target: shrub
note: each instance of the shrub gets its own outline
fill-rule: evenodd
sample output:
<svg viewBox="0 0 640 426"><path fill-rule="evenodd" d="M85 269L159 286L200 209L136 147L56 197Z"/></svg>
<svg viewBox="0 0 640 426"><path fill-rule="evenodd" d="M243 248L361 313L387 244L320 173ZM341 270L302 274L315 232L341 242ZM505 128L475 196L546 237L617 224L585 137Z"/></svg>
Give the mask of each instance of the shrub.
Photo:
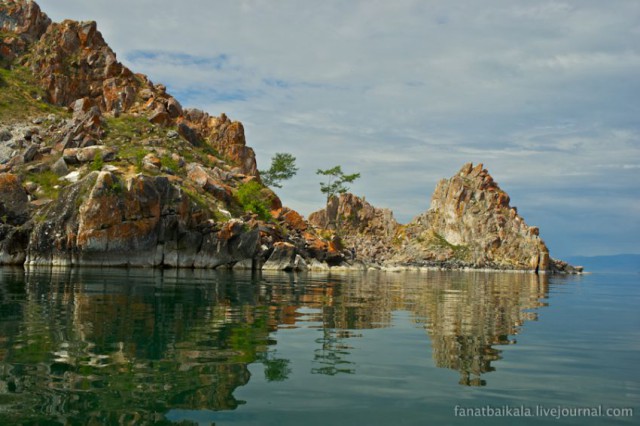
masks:
<svg viewBox="0 0 640 426"><path fill-rule="evenodd" d="M241 184L237 192L236 196L239 203L245 211L250 211L258 215L263 220L270 220L271 216L270 211L271 199L262 192L263 187L257 181L252 181Z"/></svg>

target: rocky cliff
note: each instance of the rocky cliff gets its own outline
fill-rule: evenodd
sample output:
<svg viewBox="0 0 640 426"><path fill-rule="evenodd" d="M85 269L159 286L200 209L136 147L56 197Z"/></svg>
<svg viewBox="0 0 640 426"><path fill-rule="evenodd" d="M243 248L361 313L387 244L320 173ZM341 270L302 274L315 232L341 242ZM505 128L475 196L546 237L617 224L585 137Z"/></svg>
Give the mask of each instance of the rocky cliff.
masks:
<svg viewBox="0 0 640 426"><path fill-rule="evenodd" d="M319 229L327 231L335 235L340 242L339 244L349 252L353 258L378 263L385 263L391 259L394 251L394 240L400 226L389 209L382 209L376 208L363 199L349 193L345 193L330 198L325 209L312 213L309 217L309 223Z"/></svg>
<svg viewBox="0 0 640 426"><path fill-rule="evenodd" d="M350 193L331 198L325 209L310 216L308 223L298 212L283 206L277 195L262 184L253 150L247 146L243 125L222 114L217 116L184 107L162 86L122 65L93 22L52 22L33 1L15 0L0 3L0 264L178 267L212 268L231 267L295 270L337 266L360 267L394 265L491 268L575 272L568 265L552 261L536 227L528 227L483 166L465 165L457 175L438 184L429 211L407 225L397 224L390 210L379 209Z"/></svg>
<svg viewBox="0 0 640 426"><path fill-rule="evenodd" d="M497 184L481 163L475 166L469 162L463 166L458 173L449 179L440 180L433 194L429 210L416 218L405 228L406 241L395 258L407 262L426 260L450 261L454 259L475 267L488 267L504 269L516 269L549 271L550 267L549 253L545 244L539 236L538 227L529 227L518 213L516 207L510 206L510 198Z"/></svg>
<svg viewBox="0 0 640 426"><path fill-rule="evenodd" d="M329 200L325 209L311 214L309 220L316 228L336 234L346 247L353 247L358 258L389 265L422 266L448 268L461 268L519 270L538 272L581 272L580 268L574 268L564 262L551 259L547 247L539 235L539 228L527 226L515 207L510 206L510 198L497 184L481 163L475 166L468 162L453 178L441 180L434 191L429 209L406 225L399 225L388 210L375 208L362 199L351 194L342 194Z"/></svg>
<svg viewBox="0 0 640 426"><path fill-rule="evenodd" d="M223 266L293 269L305 267L312 261L340 264L343 255L331 247L330 242L315 234L297 212L283 207L276 194L261 184L253 150L246 143L243 125L222 115L215 117L196 109L186 109L159 84L153 84L145 75L135 74L119 62L93 22L52 22L33 1L13 1L0 3L1 54L0 90L0 264L180 267L213 268Z"/></svg>

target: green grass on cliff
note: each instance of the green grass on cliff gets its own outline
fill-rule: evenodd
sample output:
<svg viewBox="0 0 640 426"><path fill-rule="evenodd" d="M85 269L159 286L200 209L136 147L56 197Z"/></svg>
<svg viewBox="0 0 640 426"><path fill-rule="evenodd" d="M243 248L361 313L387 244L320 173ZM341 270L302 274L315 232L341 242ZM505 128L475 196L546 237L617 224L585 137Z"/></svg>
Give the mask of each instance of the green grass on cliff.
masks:
<svg viewBox="0 0 640 426"><path fill-rule="evenodd" d="M441 235L433 231L429 231L426 233L419 235L416 239L420 244L430 250L435 251L452 250L454 259L463 260L468 260L470 253L469 247L465 245L456 245L449 242Z"/></svg>
<svg viewBox="0 0 640 426"><path fill-rule="evenodd" d="M38 173L32 173L27 175L26 178L27 181L31 181L37 184L40 188L41 195L47 198L52 199L57 199L59 194L60 187L61 187L59 178L54 172L50 171L46 171Z"/></svg>
<svg viewBox="0 0 640 426"><path fill-rule="evenodd" d="M52 105L44 101L46 97L46 93L38 87L33 77L28 69L24 67L13 67L12 69L0 68L0 123L9 123L17 121L23 121L30 118L51 114L65 114L64 109Z"/></svg>

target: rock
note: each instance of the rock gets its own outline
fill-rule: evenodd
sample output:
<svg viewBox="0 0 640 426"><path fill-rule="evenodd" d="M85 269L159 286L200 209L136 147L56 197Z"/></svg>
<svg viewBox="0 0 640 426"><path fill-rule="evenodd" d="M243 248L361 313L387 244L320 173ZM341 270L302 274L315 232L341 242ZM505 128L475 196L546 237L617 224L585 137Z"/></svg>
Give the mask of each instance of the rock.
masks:
<svg viewBox="0 0 640 426"><path fill-rule="evenodd" d="M31 227L29 226L24 226L16 227L0 223L0 265L23 265L25 261Z"/></svg>
<svg viewBox="0 0 640 426"><path fill-rule="evenodd" d="M219 200L227 203L231 201L233 197L232 191L230 187L216 179L213 172L195 163L190 163L186 165L187 174L187 178Z"/></svg>
<svg viewBox="0 0 640 426"><path fill-rule="evenodd" d="M178 126L178 134L194 146L199 146L200 142L200 138L197 132L185 123L180 123Z"/></svg>
<svg viewBox="0 0 640 426"><path fill-rule="evenodd" d="M149 116L149 120L151 123L163 126L169 124L170 120L170 116L169 115L166 111L162 110L157 110Z"/></svg>
<svg viewBox="0 0 640 426"><path fill-rule="evenodd" d="M304 219L299 213L294 210L290 209L286 207L281 208L275 217L283 222L287 228L293 229L297 231L302 232L307 231L308 225Z"/></svg>
<svg viewBox="0 0 640 426"><path fill-rule="evenodd" d="M3 51L3 56L11 58L26 51L27 47L39 39L44 34L52 21L43 13L35 2L6 2L1 6L4 9L0 15L0 27L3 33L15 33L19 40L8 44L5 41L6 51ZM2 38L6 38L5 34Z"/></svg>
<svg viewBox="0 0 640 426"><path fill-rule="evenodd" d="M35 145L29 145L25 150L23 154L23 160L25 164L34 160L38 154L39 146Z"/></svg>
<svg viewBox="0 0 640 426"><path fill-rule="evenodd" d="M26 222L29 218L28 209L28 196L22 185L20 178L16 175L8 173L0 173L0 222L7 225L20 225Z"/></svg>
<svg viewBox="0 0 640 426"><path fill-rule="evenodd" d="M448 180L440 180L434 192L429 210L412 221L405 229L405 244L396 255L396 259L412 262L439 261L456 262L475 267L502 269L516 269L536 271L549 271L549 251L541 239L537 228L527 226L515 208L510 207L510 198L497 184L481 164L474 166L469 162L463 166L458 173Z"/></svg>
<svg viewBox="0 0 640 426"><path fill-rule="evenodd" d="M65 180L71 183L77 183L81 176L80 170L76 170L69 173L60 179Z"/></svg>
<svg viewBox="0 0 640 426"><path fill-rule="evenodd" d="M166 108L169 115L172 119L173 119L180 117L183 113L182 107L180 104L175 98L172 97L168 99Z"/></svg>
<svg viewBox="0 0 640 426"><path fill-rule="evenodd" d="M375 208L365 200L349 193L335 196L328 200L326 209L309 214L309 224L326 231L330 231L342 236L342 241L334 240L328 250L338 256L342 249L337 245L341 244L350 252L348 257L353 257L352 250L357 256L372 262L381 262L383 258L390 257L394 248L393 241L401 227L394 218L391 210Z"/></svg>
<svg viewBox="0 0 640 426"><path fill-rule="evenodd" d="M78 164L79 162L77 157L77 153L78 149L76 148L65 148L63 152L62 157L66 164Z"/></svg>
<svg viewBox="0 0 640 426"><path fill-rule="evenodd" d="M103 146L89 146L91 147L77 148L68 148L63 151L63 159L68 164L73 164L84 163L93 161L97 155L100 155L103 161L113 161L116 157L116 153L115 149Z"/></svg>
<svg viewBox="0 0 640 426"><path fill-rule="evenodd" d="M273 251L269 258L262 267L263 270L269 270L288 271L301 270L302 264L300 263L298 254L294 245L286 242L276 242L273 246ZM306 263L303 268L306 269Z"/></svg>
<svg viewBox="0 0 640 426"><path fill-rule="evenodd" d="M160 171L162 164L161 160L158 157L151 153L149 153L144 157L142 161L143 167L144 169L149 171L156 172Z"/></svg>
<svg viewBox="0 0 640 426"><path fill-rule="evenodd" d="M253 270L254 268L254 263L255 263L253 259L245 259L241 261L240 261L233 265L233 269L236 270Z"/></svg>
<svg viewBox="0 0 640 426"><path fill-rule="evenodd" d="M38 188L38 185L35 183L31 181L28 181L24 183L24 188L27 192L27 193L31 195L35 194Z"/></svg>
<svg viewBox="0 0 640 426"><path fill-rule="evenodd" d="M60 198L44 208L44 219L37 223L30 236L26 260L27 265L143 266L188 267L213 268L255 258L258 249L259 233L257 229L248 229L240 222L230 222L223 233L210 233L210 219L200 211L194 210L189 198L164 177L133 176L124 181L109 171L93 172L61 191Z"/></svg>
<svg viewBox="0 0 640 426"><path fill-rule="evenodd" d="M6 142L12 139L13 138L12 134L9 130L5 129L1 129L3 130L0 130L0 142Z"/></svg>
<svg viewBox="0 0 640 426"><path fill-rule="evenodd" d="M52 171L59 176L63 176L68 174L69 170L66 163L64 159L64 157L60 157L56 162L51 165L51 171Z"/></svg>
<svg viewBox="0 0 640 426"><path fill-rule="evenodd" d="M139 95L142 100L147 101L150 99L154 97L154 92L151 90L147 88L143 88L145 89L140 90Z"/></svg>

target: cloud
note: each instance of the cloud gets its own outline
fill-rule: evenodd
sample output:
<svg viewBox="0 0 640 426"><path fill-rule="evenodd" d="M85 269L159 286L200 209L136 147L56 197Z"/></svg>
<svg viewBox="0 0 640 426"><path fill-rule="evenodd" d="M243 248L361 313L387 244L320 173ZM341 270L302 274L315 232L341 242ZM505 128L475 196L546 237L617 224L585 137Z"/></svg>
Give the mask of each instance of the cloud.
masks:
<svg viewBox="0 0 640 426"><path fill-rule="evenodd" d="M557 255L622 251L637 252L638 229L637 208L640 155L640 78L637 71L640 67L640 2L603 2L599 0L506 2L497 0L443 2L418 0L313 2L246 0L233 2L146 0L132 2L121 0L40 0L41 7L55 19L96 19L105 37L126 64L164 84L186 106L195 106L216 114L222 112L244 123L249 145L255 148L260 166L265 167L275 152L292 152L298 159L300 174L279 192L285 203L307 214L321 206L323 199L314 170L340 164L348 172L361 171L362 177L351 188L379 206L392 208L404 222L425 209L437 180L454 174L466 161L483 162L529 221L539 226Z"/></svg>

